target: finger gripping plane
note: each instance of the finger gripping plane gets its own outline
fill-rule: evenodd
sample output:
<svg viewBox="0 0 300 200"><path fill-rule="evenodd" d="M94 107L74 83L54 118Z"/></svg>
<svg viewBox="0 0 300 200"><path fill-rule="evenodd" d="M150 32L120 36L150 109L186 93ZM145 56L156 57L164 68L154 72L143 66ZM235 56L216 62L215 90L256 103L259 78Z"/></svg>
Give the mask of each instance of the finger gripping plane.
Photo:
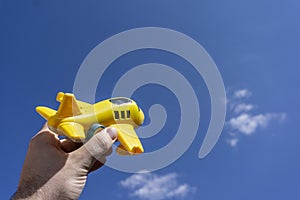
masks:
<svg viewBox="0 0 300 200"><path fill-rule="evenodd" d="M49 129L60 135L66 136L76 142L84 142L91 138L98 130L107 127L113 127L117 129L118 133L118 140L120 144L116 151L121 155L130 155L143 153L144 151L143 147L135 131L135 129L144 123L144 114L136 102L129 98L121 97L112 98L92 104L77 100L74 94L59 92L57 95L56 99L60 104L57 111L53 109L43 106L36 107L36 111L44 118L46 119Z"/></svg>

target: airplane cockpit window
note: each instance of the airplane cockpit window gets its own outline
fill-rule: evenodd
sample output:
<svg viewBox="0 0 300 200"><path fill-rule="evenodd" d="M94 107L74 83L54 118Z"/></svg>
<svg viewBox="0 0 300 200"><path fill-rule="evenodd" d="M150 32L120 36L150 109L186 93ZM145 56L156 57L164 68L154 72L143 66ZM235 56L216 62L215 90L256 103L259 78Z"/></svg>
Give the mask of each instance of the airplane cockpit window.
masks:
<svg viewBox="0 0 300 200"><path fill-rule="evenodd" d="M121 118L124 119L125 119L125 111L121 111Z"/></svg>
<svg viewBox="0 0 300 200"><path fill-rule="evenodd" d="M119 119L120 117L119 116L119 112L118 111L114 111L115 119Z"/></svg>
<svg viewBox="0 0 300 200"><path fill-rule="evenodd" d="M128 110L126 111L127 117L128 118L130 118L130 110Z"/></svg>
<svg viewBox="0 0 300 200"><path fill-rule="evenodd" d="M113 98L115 99L110 99L109 101L114 104L118 105L127 103L131 103L132 101L130 99L122 98Z"/></svg>

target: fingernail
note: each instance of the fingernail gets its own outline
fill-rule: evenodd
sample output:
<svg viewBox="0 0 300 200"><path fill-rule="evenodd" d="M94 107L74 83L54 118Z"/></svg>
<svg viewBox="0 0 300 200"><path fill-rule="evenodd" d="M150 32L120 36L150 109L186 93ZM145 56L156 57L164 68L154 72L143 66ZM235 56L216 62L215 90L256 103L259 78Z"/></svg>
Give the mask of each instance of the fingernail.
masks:
<svg viewBox="0 0 300 200"><path fill-rule="evenodd" d="M116 128L115 128L110 127L106 129L107 134L108 133L112 140L116 139L117 137L117 132Z"/></svg>

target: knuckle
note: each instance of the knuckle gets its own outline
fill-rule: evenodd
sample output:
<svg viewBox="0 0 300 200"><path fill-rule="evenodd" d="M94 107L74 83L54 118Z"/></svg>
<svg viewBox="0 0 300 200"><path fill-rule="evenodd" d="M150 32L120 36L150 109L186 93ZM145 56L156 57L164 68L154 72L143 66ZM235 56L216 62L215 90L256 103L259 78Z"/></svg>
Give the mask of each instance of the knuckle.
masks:
<svg viewBox="0 0 300 200"><path fill-rule="evenodd" d="M105 152L110 148L112 143L110 139L109 138L99 134L95 139L96 139L96 143L100 150L103 150L101 151Z"/></svg>

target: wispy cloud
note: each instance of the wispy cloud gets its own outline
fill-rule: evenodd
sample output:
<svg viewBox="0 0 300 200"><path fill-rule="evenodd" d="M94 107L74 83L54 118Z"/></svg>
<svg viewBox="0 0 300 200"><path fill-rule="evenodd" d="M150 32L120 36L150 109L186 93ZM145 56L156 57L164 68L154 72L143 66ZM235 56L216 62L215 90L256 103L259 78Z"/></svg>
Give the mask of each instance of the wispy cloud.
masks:
<svg viewBox="0 0 300 200"><path fill-rule="evenodd" d="M241 90L236 90L234 93L234 97L237 98L246 98L250 97L252 93L248 90L246 89L239 89Z"/></svg>
<svg viewBox="0 0 300 200"><path fill-rule="evenodd" d="M268 126L271 120L283 121L285 118L285 114L283 113L278 114L276 113L270 113L253 115L245 113L241 114L236 117L232 117L228 122L229 126L234 130L236 130L244 134L249 135L253 134L256 130L256 129L260 127L264 127Z"/></svg>
<svg viewBox="0 0 300 200"><path fill-rule="evenodd" d="M257 129L267 127L272 122L280 122L284 121L286 117L286 113L275 113L271 112L263 113L254 113L254 109L258 108L249 102L249 97L253 94L247 89L240 89L242 90L237 90L230 94L229 95L228 107L230 108L229 118L226 123L229 131L228 137L225 141L232 147L236 147L240 139L239 136L241 134L247 135L251 135L257 131Z"/></svg>
<svg viewBox="0 0 300 200"><path fill-rule="evenodd" d="M164 175L158 175L153 173L147 172L142 172L144 173L135 174L120 182L121 186L129 190L130 192L130 196L135 197L139 199L146 200L155 200L176 199L180 199L185 197L190 194L195 192L196 188L191 186L186 183L179 183L178 179L178 175L175 173L171 173Z"/></svg>
<svg viewBox="0 0 300 200"><path fill-rule="evenodd" d="M234 113L238 114L238 113L251 111L254 107L255 106L251 104L241 103L236 105L235 105L234 109Z"/></svg>
<svg viewBox="0 0 300 200"><path fill-rule="evenodd" d="M230 138L232 139L228 139L226 140L228 144L232 147L236 147L238 143L239 139L237 138Z"/></svg>

